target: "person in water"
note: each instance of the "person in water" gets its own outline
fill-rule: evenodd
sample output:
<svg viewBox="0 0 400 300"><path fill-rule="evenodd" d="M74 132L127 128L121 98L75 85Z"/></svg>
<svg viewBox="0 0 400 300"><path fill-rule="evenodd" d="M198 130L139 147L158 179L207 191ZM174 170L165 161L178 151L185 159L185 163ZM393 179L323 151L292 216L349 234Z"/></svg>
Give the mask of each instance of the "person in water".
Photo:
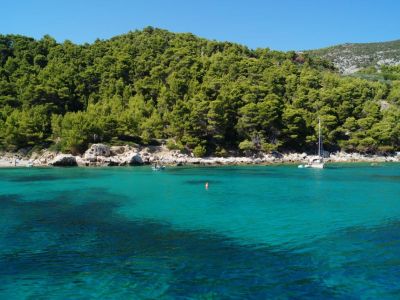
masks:
<svg viewBox="0 0 400 300"><path fill-rule="evenodd" d="M209 185L207 181L205 184L205 189L208 190Z"/></svg>

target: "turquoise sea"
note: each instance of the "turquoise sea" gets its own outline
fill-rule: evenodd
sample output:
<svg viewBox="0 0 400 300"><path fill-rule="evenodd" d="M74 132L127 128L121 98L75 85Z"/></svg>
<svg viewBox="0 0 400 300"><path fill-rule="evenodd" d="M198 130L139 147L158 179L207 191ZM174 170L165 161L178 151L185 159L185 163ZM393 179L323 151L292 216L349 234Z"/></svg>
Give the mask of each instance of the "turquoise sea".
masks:
<svg viewBox="0 0 400 300"><path fill-rule="evenodd" d="M308 299L399 299L400 291L400 165L396 164L332 164L325 170L299 169L295 166L208 167L176 167L156 172L147 167L121 168L20 168L0 170L0 299ZM205 182L209 182L209 189L205 190Z"/></svg>

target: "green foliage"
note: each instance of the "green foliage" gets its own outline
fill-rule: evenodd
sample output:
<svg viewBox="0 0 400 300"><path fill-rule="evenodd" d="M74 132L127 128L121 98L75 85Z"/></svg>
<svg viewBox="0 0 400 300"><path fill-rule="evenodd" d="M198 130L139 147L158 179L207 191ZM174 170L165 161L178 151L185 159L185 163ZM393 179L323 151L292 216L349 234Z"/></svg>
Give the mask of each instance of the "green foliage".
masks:
<svg viewBox="0 0 400 300"><path fill-rule="evenodd" d="M245 140L239 143L239 149L243 151L251 151L256 150L256 148L253 142L248 140Z"/></svg>
<svg viewBox="0 0 400 300"><path fill-rule="evenodd" d="M205 156L205 155L207 151L205 146L201 145L197 145L193 150L193 155L196 157L201 157Z"/></svg>
<svg viewBox="0 0 400 300"><path fill-rule="evenodd" d="M229 153L228 152L227 150L219 146L218 146L215 151L215 153L214 151L215 156L222 157L227 157Z"/></svg>
<svg viewBox="0 0 400 300"><path fill-rule="evenodd" d="M183 145L181 143L177 143L177 142L171 139L169 139L166 144L166 147L170 150L176 150L183 151L184 149Z"/></svg>
<svg viewBox="0 0 400 300"><path fill-rule="evenodd" d="M61 149L66 152L70 152L74 154L81 152L89 145L90 135L94 134L92 124L88 121L87 114L80 112L75 113L68 113L61 119L61 124L53 123L52 126L55 133L57 128L62 128L57 137L61 142ZM53 121L58 121L58 119L54 118Z"/></svg>
<svg viewBox="0 0 400 300"><path fill-rule="evenodd" d="M279 146L278 144L274 144L263 142L262 145L262 150L267 153L269 153L273 151L276 151L277 150Z"/></svg>
<svg viewBox="0 0 400 300"><path fill-rule="evenodd" d="M222 43L198 38L190 34L175 34L151 27L91 44L76 45L68 41L60 44L47 35L40 40L14 35L0 35L0 147L12 150L53 141L54 148L73 153L82 153L90 143L99 142L150 143L156 139L168 139L167 148L180 150L191 149L198 157L212 152L220 156L226 156L229 150L241 150L246 152L283 150L314 151L317 139L317 118L321 118L324 144L328 150L343 150L371 152L399 150L400 122L400 85L396 77L399 72L397 67L382 67L383 74L391 80L390 84L349 77L343 77L334 72L330 63L307 54L286 53L264 49L251 50L243 46L226 42ZM374 70L368 69L364 75L373 75Z"/></svg>
<svg viewBox="0 0 400 300"><path fill-rule="evenodd" d="M11 150L15 150L20 148L34 146L45 140L48 136L50 132L50 124L48 116L48 107L39 105L31 108L11 110L9 114L4 114L1 124L1 131L0 131L2 142L6 149ZM4 109L8 111L8 108Z"/></svg>

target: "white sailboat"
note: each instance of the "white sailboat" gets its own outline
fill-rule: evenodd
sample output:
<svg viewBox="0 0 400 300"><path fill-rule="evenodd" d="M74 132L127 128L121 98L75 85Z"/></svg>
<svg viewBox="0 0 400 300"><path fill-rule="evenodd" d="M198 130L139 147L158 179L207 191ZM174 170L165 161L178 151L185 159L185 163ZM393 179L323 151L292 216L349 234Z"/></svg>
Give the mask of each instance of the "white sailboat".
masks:
<svg viewBox="0 0 400 300"><path fill-rule="evenodd" d="M310 168L323 169L325 164L323 158L323 150L321 134L321 122L319 117L318 119L318 144L318 157L310 159L310 160L307 164L297 166L300 168Z"/></svg>

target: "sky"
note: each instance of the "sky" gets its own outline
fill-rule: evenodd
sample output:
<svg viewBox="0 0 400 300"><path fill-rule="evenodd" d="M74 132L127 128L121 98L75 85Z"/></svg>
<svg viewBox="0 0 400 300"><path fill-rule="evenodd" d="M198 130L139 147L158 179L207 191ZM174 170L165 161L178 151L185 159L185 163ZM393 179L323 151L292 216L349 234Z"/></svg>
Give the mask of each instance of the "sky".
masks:
<svg viewBox="0 0 400 300"><path fill-rule="evenodd" d="M396 0L250 0L243 1L213 0L138 0L14 0L10 1L2 0L0 4L1 13L0 22L0 34L21 34L39 39L47 33L60 42L68 39L76 43L90 43L98 38L105 39L149 26L161 28L176 32L190 32L201 37L222 41L228 41L243 44L251 48L269 48L277 50L300 50L320 48L347 42L373 42L400 39L400 1Z"/></svg>

